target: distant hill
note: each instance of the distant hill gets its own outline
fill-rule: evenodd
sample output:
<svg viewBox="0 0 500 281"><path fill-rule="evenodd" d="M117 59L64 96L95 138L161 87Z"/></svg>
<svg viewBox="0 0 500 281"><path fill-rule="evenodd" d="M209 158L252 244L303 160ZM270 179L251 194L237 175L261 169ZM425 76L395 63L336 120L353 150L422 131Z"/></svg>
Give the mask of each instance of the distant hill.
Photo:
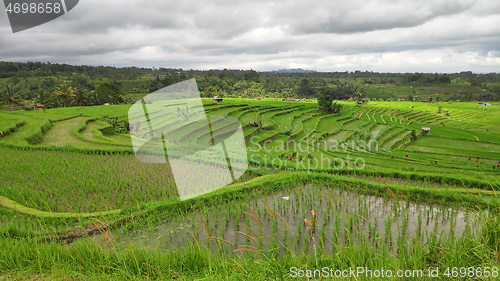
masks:
<svg viewBox="0 0 500 281"><path fill-rule="evenodd" d="M314 70L306 70L299 68L295 68L297 69L282 69L275 71L277 70L270 71L270 72L287 73L303 73L318 72Z"/></svg>

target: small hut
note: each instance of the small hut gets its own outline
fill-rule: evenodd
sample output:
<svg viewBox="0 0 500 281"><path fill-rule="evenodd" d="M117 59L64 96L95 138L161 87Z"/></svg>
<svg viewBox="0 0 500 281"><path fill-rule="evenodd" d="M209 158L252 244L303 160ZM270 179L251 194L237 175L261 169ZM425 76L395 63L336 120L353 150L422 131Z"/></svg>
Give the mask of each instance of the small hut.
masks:
<svg viewBox="0 0 500 281"><path fill-rule="evenodd" d="M421 127L422 133L423 134L429 134L430 130L430 127Z"/></svg>
<svg viewBox="0 0 500 281"><path fill-rule="evenodd" d="M43 110L43 104L36 104L32 106L32 109L35 110Z"/></svg>
<svg viewBox="0 0 500 281"><path fill-rule="evenodd" d="M215 96L213 97L213 101L219 103L220 101L221 103L223 99L221 97Z"/></svg>

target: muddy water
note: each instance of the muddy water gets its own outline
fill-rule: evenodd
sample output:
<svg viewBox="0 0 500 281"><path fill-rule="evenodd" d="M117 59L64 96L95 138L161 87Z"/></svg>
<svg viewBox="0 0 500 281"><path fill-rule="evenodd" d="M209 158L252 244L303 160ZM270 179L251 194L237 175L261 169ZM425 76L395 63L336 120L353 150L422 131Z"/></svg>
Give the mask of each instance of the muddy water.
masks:
<svg viewBox="0 0 500 281"><path fill-rule="evenodd" d="M382 250L396 251L398 241L410 241L414 238L424 244L431 239L454 239L468 233L473 234L479 230L476 224L482 214L435 205L390 200L378 197L361 195L342 190L319 186L308 185L284 191L280 191L264 197L265 203L257 195L245 201L215 204L197 211L170 217L156 227L128 233L116 231L111 232L115 239L117 248L128 248L132 244L165 249L181 249L185 247L194 247L207 248L217 251L231 252L249 245L265 252L275 250L278 256L290 251L296 254L306 253L313 254L315 249L326 254L333 254L347 247L365 246ZM304 220L314 221L311 210L315 210L316 216L315 230L312 236ZM282 217L280 218L266 209L266 205ZM216 237L228 241L226 243L209 237ZM102 237L95 236L91 238L102 242ZM236 231L249 235L251 239Z"/></svg>

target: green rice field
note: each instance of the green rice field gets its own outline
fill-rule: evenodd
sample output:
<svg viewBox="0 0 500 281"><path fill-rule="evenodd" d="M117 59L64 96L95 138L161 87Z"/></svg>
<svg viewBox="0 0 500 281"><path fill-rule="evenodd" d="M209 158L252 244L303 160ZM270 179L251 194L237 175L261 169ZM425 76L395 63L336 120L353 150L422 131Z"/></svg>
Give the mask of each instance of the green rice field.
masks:
<svg viewBox="0 0 500 281"><path fill-rule="evenodd" d="M237 159L248 157L248 168L235 174L229 184L208 193L183 200L178 188L179 178L170 164L178 155L166 155L166 163L145 163L138 160L132 143L135 137L112 124L130 124L139 117L127 115L132 105L119 105L58 108L39 111L0 111L0 279L10 274L73 280L293 280L292 268L298 270L366 268L392 270L423 270L423 276L400 278L392 275L388 280L427 280L432 269L439 273L437 280L497 280L500 264L500 103L485 106L470 102L368 102L365 106L343 100L340 113L320 113L316 102L289 102L265 99L226 98L220 104L203 98L203 109L210 120L210 134L203 131L202 123L197 122L164 128L164 122L181 117L165 114L161 103L153 103L148 114L154 121L150 126L162 132L165 150L174 148L183 149L179 143L187 140L198 147L206 148L213 145L214 136L227 137L239 127L225 121L234 118L240 121L246 149ZM199 160L205 165L201 171L187 165L181 172L183 176L199 178L199 182L223 182L225 170L218 159L207 158ZM482 277L461 276L461 268L474 268L474 275L481 270ZM348 280L376 280L363 275ZM309 280L328 280L311 275ZM429 127L429 133L423 132L422 127Z"/></svg>

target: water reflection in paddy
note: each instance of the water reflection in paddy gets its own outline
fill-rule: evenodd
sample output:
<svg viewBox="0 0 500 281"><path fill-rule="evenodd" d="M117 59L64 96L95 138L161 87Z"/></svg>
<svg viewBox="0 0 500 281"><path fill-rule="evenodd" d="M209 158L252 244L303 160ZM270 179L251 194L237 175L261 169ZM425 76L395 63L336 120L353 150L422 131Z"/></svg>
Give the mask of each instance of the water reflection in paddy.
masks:
<svg viewBox="0 0 500 281"><path fill-rule="evenodd" d="M299 254L305 251L309 254L313 253L315 244L318 251L327 254L333 254L347 247L363 246L385 250L397 250L398 240L402 243L417 241L425 245L430 239L456 239L467 233L474 234L479 230L476 222L486 214L432 204L408 202L402 200L396 201L373 196L361 195L348 191L310 184L306 186L277 192L263 197L264 201L256 194L244 201L222 202L180 215L171 216L152 229L145 229L128 233L124 230L113 231L117 248L129 248L130 244L174 250L184 247L205 247L215 251L222 250L228 253L243 248L258 251L276 250L277 255L281 255L289 251ZM314 221L310 210L315 210L317 219L313 241L304 219ZM102 238L98 235L90 238L102 242Z"/></svg>

